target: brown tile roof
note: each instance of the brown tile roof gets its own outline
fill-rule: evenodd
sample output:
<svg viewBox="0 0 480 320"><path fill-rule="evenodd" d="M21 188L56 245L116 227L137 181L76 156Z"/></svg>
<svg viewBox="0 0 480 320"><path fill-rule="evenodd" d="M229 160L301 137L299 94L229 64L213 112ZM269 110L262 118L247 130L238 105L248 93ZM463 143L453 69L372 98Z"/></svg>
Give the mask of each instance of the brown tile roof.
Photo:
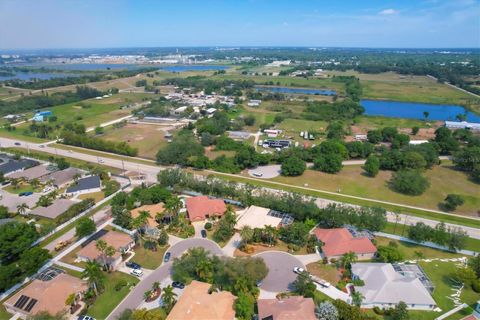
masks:
<svg viewBox="0 0 480 320"><path fill-rule="evenodd" d="M116 250L116 254L111 258L116 259L121 255L121 250L129 246L134 240L128 235L124 233L115 231L110 231L100 238L100 239L104 240L108 245L114 247ZM101 254L96 247L96 241L92 241L87 245L83 248L77 252L77 256L87 258L90 260L95 260L100 258Z"/></svg>
<svg viewBox="0 0 480 320"><path fill-rule="evenodd" d="M159 224L155 221L155 217L157 213L162 213L164 210L163 203L158 203L160 204L146 205L142 206L134 209L130 211L132 218L135 218L139 216L140 211L146 211L150 212L151 218L147 218L149 227L155 227Z"/></svg>
<svg viewBox="0 0 480 320"><path fill-rule="evenodd" d="M225 291L209 293L210 284L193 280L186 288L184 292L178 300L174 307L168 315L167 320L231 320L235 319L235 313L233 306L236 297L229 292Z"/></svg>
<svg viewBox="0 0 480 320"><path fill-rule="evenodd" d="M221 216L225 213L226 209L226 205L222 200L218 199L211 199L206 196L199 196L195 197L191 197L186 199L186 207L190 221L194 221L205 220L209 216Z"/></svg>
<svg viewBox="0 0 480 320"><path fill-rule="evenodd" d="M351 251L357 254L363 254L374 253L378 250L369 239L365 237L359 238L354 238L350 232L345 228L324 229L319 228L315 229L315 234L318 240L322 241L325 245L321 248L327 257L332 256L337 256L342 255Z"/></svg>
<svg viewBox="0 0 480 320"><path fill-rule="evenodd" d="M58 275L53 279L49 281L44 281L36 279L5 302L4 304L13 307L18 300L22 295L38 300L29 313L33 315L41 311L46 311L51 314L56 314L64 310L68 310L68 307L64 304L69 294L82 292L86 290L87 286L85 282L75 277L63 273Z"/></svg>
<svg viewBox="0 0 480 320"><path fill-rule="evenodd" d="M271 316L273 320L290 320L294 319L311 320L316 320L315 313L315 305L312 298L306 298L299 296L293 296L288 298L279 300L277 299L261 299L257 301L258 305L258 310L259 320L266 318Z"/></svg>

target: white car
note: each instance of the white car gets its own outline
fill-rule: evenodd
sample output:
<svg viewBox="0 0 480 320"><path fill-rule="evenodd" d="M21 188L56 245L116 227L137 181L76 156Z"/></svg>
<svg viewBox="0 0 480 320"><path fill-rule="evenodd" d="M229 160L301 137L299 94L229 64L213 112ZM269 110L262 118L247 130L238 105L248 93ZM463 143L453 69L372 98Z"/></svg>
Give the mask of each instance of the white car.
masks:
<svg viewBox="0 0 480 320"><path fill-rule="evenodd" d="M106 162L102 159L99 159L98 161L99 163L103 163Z"/></svg>
<svg viewBox="0 0 480 320"><path fill-rule="evenodd" d="M142 277L143 275L143 271L139 269L132 269L130 272L130 274L138 277Z"/></svg>
<svg viewBox="0 0 480 320"><path fill-rule="evenodd" d="M257 177L261 177L264 175L261 173L257 173L256 172L252 173L253 176Z"/></svg>
<svg viewBox="0 0 480 320"><path fill-rule="evenodd" d="M298 274L302 274L301 273L305 272L305 269L304 269L300 267L295 267L293 268L293 272L294 272Z"/></svg>

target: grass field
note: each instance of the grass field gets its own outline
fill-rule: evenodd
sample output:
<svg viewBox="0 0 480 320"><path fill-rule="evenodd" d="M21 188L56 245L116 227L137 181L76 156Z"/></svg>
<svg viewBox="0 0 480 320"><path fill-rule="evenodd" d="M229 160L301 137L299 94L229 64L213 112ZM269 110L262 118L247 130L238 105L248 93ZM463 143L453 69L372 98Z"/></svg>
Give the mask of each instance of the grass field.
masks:
<svg viewBox="0 0 480 320"><path fill-rule="evenodd" d="M306 265L308 272L316 276L329 282L334 286L341 280L341 275L340 273L334 265L328 264L323 264L322 261L318 261L320 262L314 262L307 265Z"/></svg>
<svg viewBox="0 0 480 320"><path fill-rule="evenodd" d="M142 266L142 268L153 270L157 268L162 264L163 260L164 253L168 250L169 246L168 245L161 247L157 247L157 251L154 251L146 249L143 246L137 245L133 250L135 253L134 257L130 260Z"/></svg>
<svg viewBox="0 0 480 320"><path fill-rule="evenodd" d="M130 291L130 287L135 285L140 281L134 277L121 272L113 272L111 273L105 273L106 277L105 282L105 289L103 293L97 298L93 305L88 308L88 315L93 317L97 319L106 319L107 317L113 310L125 297ZM121 281L125 281L129 284L118 291L115 289L115 285Z"/></svg>
<svg viewBox="0 0 480 320"><path fill-rule="evenodd" d="M301 177L278 177L271 180L298 186L306 186L334 192L345 194L374 199L438 210L438 206L445 198L447 194L453 193L462 195L465 199L465 204L458 208L454 213L472 216L477 216L477 211L480 207L479 185L469 180L467 175L463 172L454 170L448 162L443 164L425 172L425 176L429 179L431 185L423 195L419 196L409 196L401 194L391 190L388 186L388 182L392 174L390 171L381 171L375 178L371 178L364 175L361 166L345 166L340 173L332 175L312 170L307 170Z"/></svg>
<svg viewBox="0 0 480 320"><path fill-rule="evenodd" d="M138 149L138 156L150 159L155 159L157 152L168 144L167 139L164 137L166 130L173 134L177 130L167 130L165 126L161 126L146 124L129 124L119 129L111 128L107 129L101 137L106 140L121 142L121 141L125 141L131 146Z"/></svg>
<svg viewBox="0 0 480 320"><path fill-rule="evenodd" d="M457 258L462 257L462 255L444 251L431 248L423 246L413 244L382 237L375 237L376 246L387 246L391 242L396 243L398 249L403 255L405 260L414 260L419 258L418 254L421 254L423 258L429 259L430 258Z"/></svg>
<svg viewBox="0 0 480 320"><path fill-rule="evenodd" d="M95 203L97 203L105 198L105 195L103 191L99 191L101 192L88 193L79 195L78 198L79 199L83 200L89 198L90 198L94 199Z"/></svg>

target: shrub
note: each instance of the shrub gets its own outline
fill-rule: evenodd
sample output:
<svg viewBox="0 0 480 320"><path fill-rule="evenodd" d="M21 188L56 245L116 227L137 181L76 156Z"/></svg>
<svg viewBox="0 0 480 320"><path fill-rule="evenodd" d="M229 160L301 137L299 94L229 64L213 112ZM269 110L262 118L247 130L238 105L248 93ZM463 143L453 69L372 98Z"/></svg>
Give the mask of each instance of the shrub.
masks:
<svg viewBox="0 0 480 320"><path fill-rule="evenodd" d="M474 292L480 293L480 279L475 279L477 280L472 281L472 287L473 291L476 291Z"/></svg>
<svg viewBox="0 0 480 320"><path fill-rule="evenodd" d="M119 291L123 288L127 286L127 281L123 279L120 280L116 283L114 287L115 291Z"/></svg>
<svg viewBox="0 0 480 320"><path fill-rule="evenodd" d="M212 223L208 222L206 224L205 222L204 228L207 230L211 230L212 228Z"/></svg>

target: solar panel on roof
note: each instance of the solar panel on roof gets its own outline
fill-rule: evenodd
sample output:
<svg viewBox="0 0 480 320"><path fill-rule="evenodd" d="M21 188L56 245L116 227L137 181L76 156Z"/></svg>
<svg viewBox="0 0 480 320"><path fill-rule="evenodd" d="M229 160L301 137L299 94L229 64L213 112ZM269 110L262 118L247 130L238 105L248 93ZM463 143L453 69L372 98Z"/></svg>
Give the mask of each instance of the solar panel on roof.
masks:
<svg viewBox="0 0 480 320"><path fill-rule="evenodd" d="M24 310L28 312L30 312L35 305L38 301L38 300L32 298L26 306Z"/></svg>
<svg viewBox="0 0 480 320"><path fill-rule="evenodd" d="M21 309L23 308L30 298L28 296L22 295L20 297L14 305L14 307Z"/></svg>

